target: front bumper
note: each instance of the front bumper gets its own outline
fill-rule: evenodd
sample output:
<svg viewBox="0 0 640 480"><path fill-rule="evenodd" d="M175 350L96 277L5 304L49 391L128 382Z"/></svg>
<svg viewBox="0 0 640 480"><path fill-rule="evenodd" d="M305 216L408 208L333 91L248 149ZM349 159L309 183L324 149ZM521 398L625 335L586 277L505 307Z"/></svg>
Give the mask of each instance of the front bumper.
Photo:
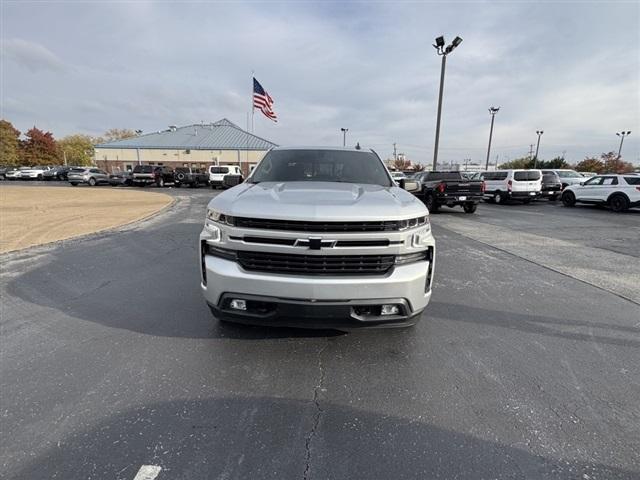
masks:
<svg viewBox="0 0 640 480"><path fill-rule="evenodd" d="M201 287L206 300L215 316L223 320L260 325L347 329L404 326L415 323L430 300L434 266L433 262L425 261L404 265L399 265L383 276L330 276L288 275L246 271L236 262L208 255L202 256L202 277ZM399 315L381 316L378 307L383 304L399 305ZM231 298L247 300L247 311L231 310L228 304ZM261 307L251 309L252 302Z"/></svg>

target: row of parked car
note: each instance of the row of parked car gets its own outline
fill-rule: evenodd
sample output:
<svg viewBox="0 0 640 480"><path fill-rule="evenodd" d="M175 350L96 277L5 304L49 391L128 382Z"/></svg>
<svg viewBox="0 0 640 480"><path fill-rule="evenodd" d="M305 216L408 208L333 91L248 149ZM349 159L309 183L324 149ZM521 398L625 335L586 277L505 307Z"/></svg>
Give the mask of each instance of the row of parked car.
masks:
<svg viewBox="0 0 640 480"><path fill-rule="evenodd" d="M241 183L243 179L242 172L238 166L211 166L207 169L184 167L171 168L166 166L136 165L133 170L121 171L110 174L100 168L83 166L42 166L11 168L0 168L0 175L6 180L50 180L67 181L72 185L86 184L90 186L103 185L122 186L142 186L155 185L161 187L170 185L178 187L187 186L196 188L209 185L215 188L223 188Z"/></svg>
<svg viewBox="0 0 640 480"><path fill-rule="evenodd" d="M540 198L545 198L552 202L561 199L564 206L573 207L578 203L604 205L617 212L640 206L640 174L611 174L595 175L586 177L572 170L514 170L482 171L469 177L460 172L422 172L414 175L412 179L420 181L421 189L416 194L421 197L431 212L437 212L441 206L451 207L462 206L466 213L474 213L481 199L490 203L501 204L517 201L527 204Z"/></svg>

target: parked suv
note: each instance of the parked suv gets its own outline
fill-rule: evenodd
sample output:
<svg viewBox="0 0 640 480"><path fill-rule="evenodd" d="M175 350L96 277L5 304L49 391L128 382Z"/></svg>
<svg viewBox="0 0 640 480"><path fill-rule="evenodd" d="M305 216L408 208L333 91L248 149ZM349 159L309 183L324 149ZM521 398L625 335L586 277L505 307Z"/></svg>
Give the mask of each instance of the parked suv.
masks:
<svg viewBox="0 0 640 480"><path fill-rule="evenodd" d="M562 190L562 184L558 175L552 172L546 173L543 171L541 187L541 197L547 198L551 201L556 201Z"/></svg>
<svg viewBox="0 0 640 480"><path fill-rule="evenodd" d="M640 206L640 176L629 174L623 175L598 175L586 180L581 185L573 185L566 188L562 195L562 201L565 206L572 207L577 203L603 205L607 205L615 212L621 212L631 208Z"/></svg>
<svg viewBox="0 0 640 480"><path fill-rule="evenodd" d="M437 212L440 206L454 207L455 206L462 206L466 213L473 213L477 210L477 205L483 197L484 182L480 180L471 180L466 178L459 172L424 172L416 176L416 179L420 181L421 187L420 196L431 213Z"/></svg>
<svg viewBox="0 0 640 480"><path fill-rule="evenodd" d="M109 184L109 175L101 169L89 167L76 167L69 170L67 176L69 181L72 186L76 186L80 183L85 183L90 186L94 186L100 184Z"/></svg>
<svg viewBox="0 0 640 480"><path fill-rule="evenodd" d="M193 169L186 167L179 167L175 169L174 176L174 180L176 187L180 187L183 185L187 185L194 188L198 188L201 185L206 185L209 180L208 174L201 169Z"/></svg>
<svg viewBox="0 0 640 480"><path fill-rule="evenodd" d="M152 184L155 184L160 187L164 186L167 183L174 183L174 171L170 168L166 166L140 165L136 165L133 170L132 179L132 184L135 186L144 186Z"/></svg>
<svg viewBox="0 0 640 480"><path fill-rule="evenodd" d="M512 199L521 201L526 204L540 196L542 185L542 174L540 170L496 170L498 171L484 172L482 175L485 185L484 197L485 201L503 204Z"/></svg>
<svg viewBox="0 0 640 480"><path fill-rule="evenodd" d="M417 322L430 300L434 270L435 244L431 231L427 209L420 200L396 185L380 158L372 151L323 148L276 148L268 152L247 180L212 199L208 205L204 228L200 236L201 288L214 316L222 320L264 325L346 329L364 327L409 326ZM418 190L419 182L404 180L406 190Z"/></svg>
<svg viewBox="0 0 640 480"><path fill-rule="evenodd" d="M48 170L43 173L43 180L54 180L63 181L67 180L67 174L71 167L63 166L58 166L52 168Z"/></svg>
<svg viewBox="0 0 640 480"><path fill-rule="evenodd" d="M235 165L225 165L223 166L211 166L208 168L209 182L212 188L224 187L224 177L227 175L238 175L242 178L242 173L240 167Z"/></svg>
<svg viewBox="0 0 640 480"><path fill-rule="evenodd" d="M574 170L568 169L552 169L550 170L542 170L542 173L545 174L553 173L557 174L560 179L563 189L570 185L579 185L585 179L581 174Z"/></svg>

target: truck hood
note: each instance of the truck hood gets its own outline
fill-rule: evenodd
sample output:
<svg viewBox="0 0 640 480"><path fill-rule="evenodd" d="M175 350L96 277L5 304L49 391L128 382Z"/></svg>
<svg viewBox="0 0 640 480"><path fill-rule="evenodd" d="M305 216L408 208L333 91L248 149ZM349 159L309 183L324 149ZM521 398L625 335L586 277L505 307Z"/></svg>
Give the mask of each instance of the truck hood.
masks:
<svg viewBox="0 0 640 480"><path fill-rule="evenodd" d="M406 219L428 214L427 210L423 203L410 193L396 186L386 187L375 185L329 182L304 182L265 182L256 184L244 183L224 192L211 200L208 207L228 215L242 217L263 218L287 220L324 221L365 221Z"/></svg>

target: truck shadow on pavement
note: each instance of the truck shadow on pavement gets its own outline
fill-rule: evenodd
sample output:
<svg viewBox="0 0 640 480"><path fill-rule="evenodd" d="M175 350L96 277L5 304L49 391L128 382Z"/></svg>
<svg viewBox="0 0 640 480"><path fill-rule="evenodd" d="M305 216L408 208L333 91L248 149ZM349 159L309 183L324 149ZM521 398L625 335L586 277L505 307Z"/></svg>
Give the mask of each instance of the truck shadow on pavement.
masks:
<svg viewBox="0 0 640 480"><path fill-rule="evenodd" d="M483 324L561 338L636 348L640 347L640 340L629 338L629 334L636 334L640 339L640 328L631 326L618 325L610 323L586 321L565 318L561 318L493 310L467 305L432 302L430 306L430 314L445 319L459 322ZM619 334L619 337L573 331L567 331L567 327L578 329L595 329Z"/></svg>
<svg viewBox="0 0 640 480"><path fill-rule="evenodd" d="M434 478L531 478L540 479L595 478L638 479L638 472L574 458L574 448L560 441L553 459L536 453L550 447L539 445L535 435L517 434L517 447L483 439L406 418L371 412L322 401L301 401L269 397L224 397L199 400L178 400L151 404L107 416L86 429L69 432L62 438L48 440L53 446L19 468L9 466L8 479L61 478L67 480L94 478L133 479L141 465L156 465L163 468L159 478L190 480L212 478L364 478L369 479ZM557 450L572 452L562 456Z"/></svg>
<svg viewBox="0 0 640 480"><path fill-rule="evenodd" d="M16 316L23 316L26 309L38 310L37 306L57 310L60 316L69 316L108 327L128 330L149 335L191 338L231 338L256 340L260 339L335 336L341 332L302 329L253 327L221 323L212 316L201 293L197 241L200 225L175 223L148 230L139 230L74 241L59 245L48 255L47 261L38 262L35 268L15 272L7 286L7 293L25 302L16 312ZM12 314L10 306L5 313Z"/></svg>

